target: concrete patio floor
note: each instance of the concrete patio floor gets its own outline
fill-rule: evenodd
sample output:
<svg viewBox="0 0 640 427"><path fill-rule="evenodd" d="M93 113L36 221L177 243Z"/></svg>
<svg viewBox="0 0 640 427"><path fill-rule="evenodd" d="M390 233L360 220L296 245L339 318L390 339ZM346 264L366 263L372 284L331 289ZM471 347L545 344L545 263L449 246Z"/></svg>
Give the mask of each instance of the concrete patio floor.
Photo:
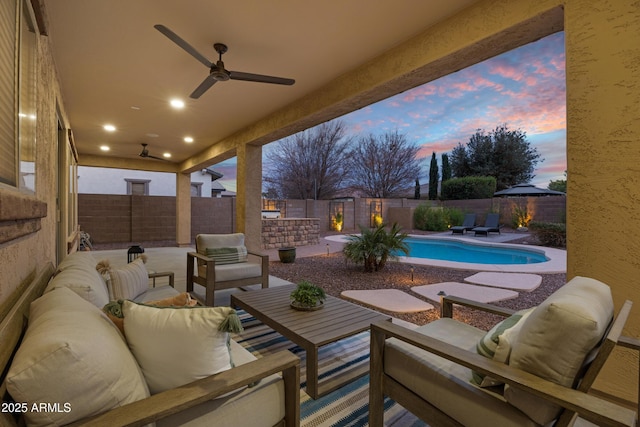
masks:
<svg viewBox="0 0 640 427"><path fill-rule="evenodd" d="M145 248L148 270L153 272L174 271L175 287L180 292L186 291L186 256L187 252L196 250L194 248L162 247ZM318 256L342 251L345 235L333 235L320 238L319 244L315 245L296 247L296 257ZM113 266L121 266L127 264L127 249L112 249L106 250L92 251L96 260L109 259ZM410 261L416 264L432 265L445 268L454 268L470 269L480 271L508 271L499 266L469 264L453 267L447 264L463 264L424 259L425 263ZM539 264L547 264L546 268L541 266L526 272L566 272L566 251L552 250L555 254L552 262ZM468 234L464 239L498 244L521 238L523 234L515 233L503 233L474 238ZM460 296L471 299L481 299L487 288L483 286L470 285L465 287L465 294ZM230 295L236 292L244 292L240 289L216 291L216 305L228 305L230 301ZM399 312L416 308L414 307L402 307L402 301L407 301L407 304L415 304L412 298L399 298L394 304ZM291 283L274 276L270 276L270 286L279 286ZM277 248L263 251L269 255L270 261L279 261ZM362 302L369 306L377 307L370 301L376 301L376 296L366 295ZM450 238L451 234L447 232L428 235L439 238L446 237ZM163 278L157 280L157 286L166 284L167 280ZM198 294L204 294L204 289L196 285ZM546 250L550 248L540 248ZM253 286L258 289L258 285Z"/></svg>

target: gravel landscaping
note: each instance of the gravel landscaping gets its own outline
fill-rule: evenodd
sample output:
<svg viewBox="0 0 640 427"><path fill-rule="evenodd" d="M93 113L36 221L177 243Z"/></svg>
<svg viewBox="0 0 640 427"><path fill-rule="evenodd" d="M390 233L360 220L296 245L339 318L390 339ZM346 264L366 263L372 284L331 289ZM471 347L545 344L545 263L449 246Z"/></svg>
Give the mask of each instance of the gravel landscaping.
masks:
<svg viewBox="0 0 640 427"><path fill-rule="evenodd" d="M445 282L464 282L464 278L479 272L472 270L458 270L436 267L413 265L413 282L411 278L411 265L397 262L389 262L381 272L365 273L361 265L347 262L341 252L328 255L302 258L297 258L294 263L288 264L277 262L270 262L270 274L294 283L307 280L321 287L331 296L340 297L341 292L347 290L398 289L406 292L415 297L429 302L435 306L434 310L415 313L404 313L386 312L387 314L418 325L422 325L438 318L440 308L438 304L410 291L410 287ZM532 292L520 292L518 298L496 302L495 305L516 309L528 308L538 304L565 283L566 274L542 274L542 284ZM500 319L500 317L457 306L454 310L454 317L477 327L487 330ZM525 241L516 243L529 243Z"/></svg>

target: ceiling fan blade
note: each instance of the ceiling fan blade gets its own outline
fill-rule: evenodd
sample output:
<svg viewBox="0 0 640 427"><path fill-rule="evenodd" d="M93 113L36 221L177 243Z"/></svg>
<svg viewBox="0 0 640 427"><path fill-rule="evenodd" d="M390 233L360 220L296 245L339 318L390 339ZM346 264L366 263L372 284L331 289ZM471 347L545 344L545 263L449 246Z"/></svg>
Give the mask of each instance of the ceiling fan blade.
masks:
<svg viewBox="0 0 640 427"><path fill-rule="evenodd" d="M197 99L203 94L212 86L218 81L215 78L211 73L207 78L205 78L201 84L188 96L193 99Z"/></svg>
<svg viewBox="0 0 640 427"><path fill-rule="evenodd" d="M168 159L164 158L151 155L147 155L146 157L157 160L168 161L169 161Z"/></svg>
<svg viewBox="0 0 640 427"><path fill-rule="evenodd" d="M158 24L153 27L155 28L184 50L195 58L208 68L211 68L213 64L188 43L164 25Z"/></svg>
<svg viewBox="0 0 640 427"><path fill-rule="evenodd" d="M229 72L230 79L235 80L251 81L256 82L276 84L285 85L292 85L295 83L295 79L284 78L264 75L248 73L233 71Z"/></svg>

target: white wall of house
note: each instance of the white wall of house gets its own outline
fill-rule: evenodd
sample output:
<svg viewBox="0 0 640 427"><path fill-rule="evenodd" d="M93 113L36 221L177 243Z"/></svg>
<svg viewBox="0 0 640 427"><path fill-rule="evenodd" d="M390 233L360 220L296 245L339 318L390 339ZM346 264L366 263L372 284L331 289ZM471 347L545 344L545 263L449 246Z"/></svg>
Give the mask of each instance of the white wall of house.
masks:
<svg viewBox="0 0 640 427"><path fill-rule="evenodd" d="M171 173L155 172L121 169L78 166L78 192L85 194L103 194L124 195L128 194L128 180L141 181L148 181L148 195L153 196L176 196L176 179L175 174ZM191 174L191 184L199 183L201 193L201 197L211 197L211 191L212 183L210 173L199 171Z"/></svg>

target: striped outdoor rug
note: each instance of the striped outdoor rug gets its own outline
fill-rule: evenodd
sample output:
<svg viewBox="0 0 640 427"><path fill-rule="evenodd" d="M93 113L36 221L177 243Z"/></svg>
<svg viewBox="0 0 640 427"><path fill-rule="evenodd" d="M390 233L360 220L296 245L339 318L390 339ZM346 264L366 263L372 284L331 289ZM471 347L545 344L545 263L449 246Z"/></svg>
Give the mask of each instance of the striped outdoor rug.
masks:
<svg viewBox="0 0 640 427"><path fill-rule="evenodd" d="M233 339L257 357L264 356L285 349L289 350L301 358L301 427L317 426L368 426L368 376L364 376L316 400L311 399L304 390L306 383L306 352L296 345L243 311L238 311L245 329L242 333L233 335ZM369 363L369 332L365 332L321 348L319 354L319 372L321 380L337 374L346 368ZM426 425L395 402L387 398L384 403L385 409L385 425L396 427L420 427Z"/></svg>

